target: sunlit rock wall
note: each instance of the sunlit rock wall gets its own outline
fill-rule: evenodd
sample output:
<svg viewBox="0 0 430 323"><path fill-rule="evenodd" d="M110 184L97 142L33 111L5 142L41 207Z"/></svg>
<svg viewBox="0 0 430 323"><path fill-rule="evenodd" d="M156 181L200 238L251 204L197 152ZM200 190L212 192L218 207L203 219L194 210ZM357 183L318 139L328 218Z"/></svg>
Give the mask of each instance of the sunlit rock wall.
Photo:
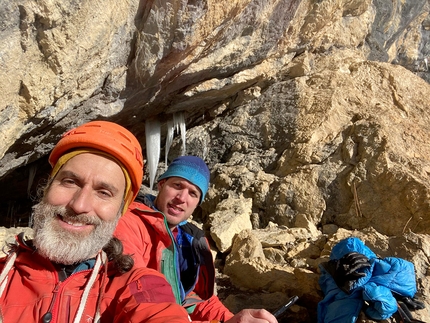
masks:
<svg viewBox="0 0 430 323"><path fill-rule="evenodd" d="M302 288L301 298L316 306L318 299L318 259L326 257L327 251L337 239L353 232L385 236L379 239L413 239L413 246L403 253L400 244L379 251L386 255L391 251L413 260L419 265L420 290L429 304L427 273L423 268L429 264L426 237L429 233L430 113L429 108L430 6L427 0L385 1L371 0L185 1L24 1L13 0L0 2L0 156L1 226L28 226L31 206L37 198L37 191L49 172L46 156L64 130L93 119L110 119L129 128L146 148L145 124L152 121L160 123L161 147L165 142L168 122L176 112L184 114L187 129L186 152L204 157L211 169L211 186L205 201L194 217L205 228L237 288L249 288L249 282L236 279L236 272L251 265L240 257L242 243L257 260L251 260L252 272L265 283L254 288L270 292L270 300L277 299L272 293L291 294ZM260 230L295 232L299 238L272 244L264 238L252 238ZM162 148L159 161L170 160L182 152L183 142L178 134L166 157ZM300 317L314 322L315 312L300 309ZM246 303L233 295L227 300L232 308ZM270 266L281 261L284 272L279 272ZM256 290L253 304L264 304ZM229 231L220 229L220 223L231 223ZM149 186L148 171L143 186ZM286 281L275 283L280 274ZM260 272L262 263L268 271Z"/></svg>

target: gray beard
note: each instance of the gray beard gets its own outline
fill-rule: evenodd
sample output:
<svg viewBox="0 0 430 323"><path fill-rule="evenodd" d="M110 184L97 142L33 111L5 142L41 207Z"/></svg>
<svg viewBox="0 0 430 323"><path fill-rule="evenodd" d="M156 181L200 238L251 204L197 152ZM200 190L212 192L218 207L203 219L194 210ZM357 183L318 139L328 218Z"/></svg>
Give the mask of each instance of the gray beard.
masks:
<svg viewBox="0 0 430 323"><path fill-rule="evenodd" d="M96 256L99 251L107 244L112 237L120 215L121 209L114 221L106 222L95 216L89 216L86 214L77 214L63 206L53 206L42 201L33 207L34 217L34 244L39 254L48 259L56 263L67 265L76 264ZM94 225L94 230L89 233L70 232L59 226L56 219L59 215L65 220L69 219L76 222Z"/></svg>

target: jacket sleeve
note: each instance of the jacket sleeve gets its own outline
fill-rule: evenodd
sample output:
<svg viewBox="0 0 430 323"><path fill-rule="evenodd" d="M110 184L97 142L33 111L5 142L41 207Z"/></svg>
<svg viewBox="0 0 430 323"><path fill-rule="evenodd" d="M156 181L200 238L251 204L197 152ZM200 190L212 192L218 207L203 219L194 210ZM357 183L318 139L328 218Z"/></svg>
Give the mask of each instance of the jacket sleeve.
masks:
<svg viewBox="0 0 430 323"><path fill-rule="evenodd" d="M185 323L191 321L189 316L185 309L176 303L171 287L162 274L150 269L139 269L138 273L133 280L123 287L115 300L114 305L110 305L108 310L101 316L103 321L103 315L108 317L111 315L115 318L112 322L117 323L127 322L134 323L162 323L166 322L173 323Z"/></svg>
<svg viewBox="0 0 430 323"><path fill-rule="evenodd" d="M206 321L217 320L226 321L235 315L227 309L222 303L216 295L213 295L212 297L205 301L198 303L195 308L193 312L190 316L193 322Z"/></svg>
<svg viewBox="0 0 430 323"><path fill-rule="evenodd" d="M383 286L379 286L374 283L369 283L363 286L363 298L365 302L369 305L365 307L365 312L368 317L375 320L383 320L387 319L393 315L397 310L397 302L391 292L387 287Z"/></svg>
<svg viewBox="0 0 430 323"><path fill-rule="evenodd" d="M185 310L179 305L175 303L161 303L153 304L149 303L144 306L139 306L134 308L127 312L121 312L118 316L115 312L115 318L113 323L122 323L126 322L133 323L167 323L165 322L174 323L187 323L191 322L191 321Z"/></svg>

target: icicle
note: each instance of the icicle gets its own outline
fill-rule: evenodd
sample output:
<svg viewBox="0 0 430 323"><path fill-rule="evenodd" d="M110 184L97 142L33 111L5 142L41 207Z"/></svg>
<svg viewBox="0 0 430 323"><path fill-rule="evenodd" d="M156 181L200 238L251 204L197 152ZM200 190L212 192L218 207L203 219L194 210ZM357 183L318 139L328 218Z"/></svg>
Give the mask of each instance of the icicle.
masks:
<svg viewBox="0 0 430 323"><path fill-rule="evenodd" d="M186 147L186 143L185 145L186 139L186 129L185 120L183 112L178 112L180 113L174 113L173 118L173 122L178 134L180 133L181 134L182 144L182 151L181 155L185 155Z"/></svg>
<svg viewBox="0 0 430 323"><path fill-rule="evenodd" d="M160 124L158 120L151 119L153 120L146 120L145 123L146 148L147 162L148 167L147 167L150 179L150 188L152 191L155 178L157 171L158 163L160 155L160 141L161 143L160 136L161 138L160 131Z"/></svg>
<svg viewBox="0 0 430 323"><path fill-rule="evenodd" d="M202 159L205 160L208 154L208 150L207 137L205 137L207 136L203 137L203 142L204 140L203 147Z"/></svg>
<svg viewBox="0 0 430 323"><path fill-rule="evenodd" d="M185 119L183 115L182 116L182 122L180 126L181 131L182 145L182 155L185 155L186 151L186 128Z"/></svg>
<svg viewBox="0 0 430 323"><path fill-rule="evenodd" d="M165 151L165 166L167 170L168 158L168 153L172 144L175 131L175 129L177 134L181 134L182 144L182 150L181 155L185 155L186 147L186 129L185 120L183 112L173 113L173 120L169 120L167 123L167 131Z"/></svg>
<svg viewBox="0 0 430 323"><path fill-rule="evenodd" d="M167 170L168 158L168 153L170 149L171 145L173 141L174 131L174 127L173 120L168 120L167 125L167 132L165 150L165 170Z"/></svg>

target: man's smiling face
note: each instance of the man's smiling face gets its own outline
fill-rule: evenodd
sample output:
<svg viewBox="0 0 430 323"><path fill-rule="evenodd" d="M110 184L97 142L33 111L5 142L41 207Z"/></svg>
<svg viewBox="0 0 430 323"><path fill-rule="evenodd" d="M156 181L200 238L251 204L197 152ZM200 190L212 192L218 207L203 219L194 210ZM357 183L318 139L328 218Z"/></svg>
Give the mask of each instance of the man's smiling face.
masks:
<svg viewBox="0 0 430 323"><path fill-rule="evenodd" d="M40 254L55 262L66 264L73 264L95 256L111 238L117 222L121 213L125 187L125 179L121 167L114 161L104 156L91 153L82 153L70 159L60 170L50 184L41 202L34 207L34 222L35 236L34 243Z"/></svg>
<svg viewBox="0 0 430 323"><path fill-rule="evenodd" d="M158 182L158 194L155 202L156 208L164 214L171 230L181 222L188 219L192 214L198 205L200 200L201 193L198 187L187 180L179 177L169 177Z"/></svg>

